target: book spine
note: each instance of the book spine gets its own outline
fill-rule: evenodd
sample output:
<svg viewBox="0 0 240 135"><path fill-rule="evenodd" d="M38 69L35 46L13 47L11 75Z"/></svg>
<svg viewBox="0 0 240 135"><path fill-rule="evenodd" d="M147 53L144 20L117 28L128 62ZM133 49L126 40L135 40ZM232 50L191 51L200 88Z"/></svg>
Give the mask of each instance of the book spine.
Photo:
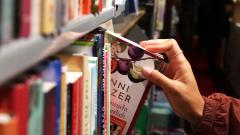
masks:
<svg viewBox="0 0 240 135"><path fill-rule="evenodd" d="M99 74L98 81L98 112L98 133L99 135L103 135L104 133L104 65L105 67L104 62L104 36L101 32L101 34L96 34L96 37L98 49L98 76Z"/></svg>
<svg viewBox="0 0 240 135"><path fill-rule="evenodd" d="M31 30L30 28L31 32L30 31L31 35L32 36L39 36L40 34L40 3L41 5L40 0L32 0L31 5L31 19L30 17L31 21Z"/></svg>
<svg viewBox="0 0 240 135"><path fill-rule="evenodd" d="M79 86L78 84L79 89L78 87L79 91L78 90L79 94L79 98L78 103L79 101L78 112L78 135L82 135L82 127L83 119L82 121L83 109L82 110L83 102L83 77L81 76L79 80Z"/></svg>
<svg viewBox="0 0 240 135"><path fill-rule="evenodd" d="M6 43L10 41L13 37L13 32L14 32L13 28L13 24L14 14L13 13L14 9L13 11L15 4L14 6L14 1L12 0L2 0L1 3L1 27L0 25L1 29L1 43Z"/></svg>
<svg viewBox="0 0 240 135"><path fill-rule="evenodd" d="M89 101L91 98L90 93L91 89L89 85L90 84L89 81L90 81L88 67L88 56L83 56L83 87L84 85L83 94L83 121L82 134L85 135L90 134L90 114L91 108L89 102Z"/></svg>
<svg viewBox="0 0 240 135"><path fill-rule="evenodd" d="M61 28L63 24L62 18L64 14L63 13L63 9L64 3L63 5L63 0L55 0L56 6L56 22L55 20L56 25L55 23L57 33L60 33L61 32Z"/></svg>
<svg viewBox="0 0 240 135"><path fill-rule="evenodd" d="M21 123L18 127L18 129L19 135L25 135L27 134L27 130L29 114L29 86L27 82L20 82L13 85L12 92L13 110L19 118L19 123Z"/></svg>
<svg viewBox="0 0 240 135"><path fill-rule="evenodd" d="M42 6L41 14L42 12L41 17L41 33L44 35L48 35L52 34L56 31L56 27L55 24L56 26L55 20L56 22L56 5L55 0L42 0L41 8Z"/></svg>
<svg viewBox="0 0 240 135"><path fill-rule="evenodd" d="M30 84L30 110L28 126L28 134L31 135L43 135L43 122L40 120L43 120L44 100L43 102L43 98L44 95L43 90L43 81L40 77L36 77L34 75Z"/></svg>
<svg viewBox="0 0 240 135"><path fill-rule="evenodd" d="M29 37L30 33L30 27L31 23L30 25L31 19L31 0L22 0L21 3L21 26L20 37Z"/></svg>
<svg viewBox="0 0 240 135"><path fill-rule="evenodd" d="M62 82L61 85L61 113L60 124L61 122L60 129L60 135L65 135L66 133L66 128L67 122L66 124L67 119L66 121L67 115L67 104L66 106L67 102L67 90L66 75L66 71L62 70L61 81Z"/></svg>
<svg viewBox="0 0 240 135"><path fill-rule="evenodd" d="M83 0L83 6L84 4L83 9L83 10L82 14L85 15L90 14L91 10L91 0Z"/></svg>
<svg viewBox="0 0 240 135"><path fill-rule="evenodd" d="M97 69L98 71L97 65L98 61L97 63L97 57L94 58L96 59L91 62L93 62L93 66L91 72L92 72L91 79L92 77L91 83L92 89L91 94L92 98L91 111L91 135L94 135L95 134L97 130L97 125L96 127L97 123L97 76L98 78Z"/></svg>
<svg viewBox="0 0 240 135"><path fill-rule="evenodd" d="M72 93L72 97L71 101L72 99L72 105L71 103L72 107L72 124L71 122L72 126L72 130L71 128L72 132L72 135L77 135L77 121L78 105L78 88L77 84L78 85L76 81L73 85Z"/></svg>
<svg viewBox="0 0 240 135"><path fill-rule="evenodd" d="M73 88L72 84L68 84L67 87L67 124L66 122L67 126L67 130L66 135L72 135L72 99L71 101L72 95L72 88Z"/></svg>

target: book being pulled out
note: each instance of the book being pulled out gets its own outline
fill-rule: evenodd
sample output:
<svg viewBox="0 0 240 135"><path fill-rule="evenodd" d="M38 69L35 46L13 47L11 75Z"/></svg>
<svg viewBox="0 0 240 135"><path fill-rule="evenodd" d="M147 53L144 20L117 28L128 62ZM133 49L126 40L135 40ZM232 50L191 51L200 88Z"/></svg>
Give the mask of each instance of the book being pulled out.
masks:
<svg viewBox="0 0 240 135"><path fill-rule="evenodd" d="M106 31L106 39L105 43L111 44L111 100L110 104L111 104L110 110L111 120L110 128L111 132L111 135L123 135L130 134L131 130L135 123L138 114L146 99L151 83L141 75L141 71L143 66L154 68L161 71L164 69L164 63L162 55L149 52L139 45L127 39L109 31Z"/></svg>

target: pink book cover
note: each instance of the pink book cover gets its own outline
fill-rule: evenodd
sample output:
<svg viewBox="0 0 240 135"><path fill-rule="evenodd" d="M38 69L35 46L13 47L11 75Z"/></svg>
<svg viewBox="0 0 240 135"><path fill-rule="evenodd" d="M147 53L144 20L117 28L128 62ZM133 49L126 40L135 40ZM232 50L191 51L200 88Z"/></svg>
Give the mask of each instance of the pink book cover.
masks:
<svg viewBox="0 0 240 135"><path fill-rule="evenodd" d="M143 48L139 45L127 39L109 31L107 31L106 38L106 42L111 43L111 103L110 101L111 106L110 110L111 110L110 114L111 120L110 131L112 135L123 135L130 134L132 129L134 126L140 110L143 105L145 100L147 97L151 84L150 82L141 75L141 70L143 66L153 67L151 68L159 69L160 63L163 63L163 59L162 55L149 52Z"/></svg>
<svg viewBox="0 0 240 135"><path fill-rule="evenodd" d="M30 13L31 9L31 0L21 0L21 11L20 9L21 14L20 21L21 19L20 24L20 37L28 37L30 34L30 23L31 11Z"/></svg>

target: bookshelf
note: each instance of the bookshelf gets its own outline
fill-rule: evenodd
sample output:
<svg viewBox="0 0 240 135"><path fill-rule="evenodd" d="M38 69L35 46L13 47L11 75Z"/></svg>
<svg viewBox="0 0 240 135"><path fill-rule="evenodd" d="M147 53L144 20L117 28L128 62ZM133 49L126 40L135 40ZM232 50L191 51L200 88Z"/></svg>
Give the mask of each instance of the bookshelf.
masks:
<svg viewBox="0 0 240 135"><path fill-rule="evenodd" d="M73 41L87 33L96 28L101 24L121 14L124 10L124 5L115 5L115 7L108 8L103 10L100 14L96 15L89 15L82 17L80 17L72 21L63 28L62 29L62 33L58 35L51 38L50 37L46 38L40 36L27 39L19 39L5 45L0 49L0 74L1 72L0 79L0 85L7 81L16 75L24 71L40 61L53 54L68 46Z"/></svg>
<svg viewBox="0 0 240 135"><path fill-rule="evenodd" d="M126 16L124 16L123 20L124 21L120 23L116 23L115 22L114 27L115 32L120 34L124 36L125 35L129 32L134 25L144 16L145 12L144 10L141 10L137 13L139 14L133 13Z"/></svg>

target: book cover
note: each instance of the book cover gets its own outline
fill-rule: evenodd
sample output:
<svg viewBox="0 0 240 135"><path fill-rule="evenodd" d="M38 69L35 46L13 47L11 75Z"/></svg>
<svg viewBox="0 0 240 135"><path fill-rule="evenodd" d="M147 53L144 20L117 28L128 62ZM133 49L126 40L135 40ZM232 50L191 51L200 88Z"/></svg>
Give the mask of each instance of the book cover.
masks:
<svg viewBox="0 0 240 135"><path fill-rule="evenodd" d="M111 64L111 134L116 135L121 135L130 134L136 120L137 115L143 105L149 90L150 86L150 82L142 77L141 72L141 67L146 66L154 68L155 66L156 60L162 60L161 55L153 54L145 50L139 45L120 36L107 30L106 35L106 43L111 43L111 59L112 57Z"/></svg>
<svg viewBox="0 0 240 135"><path fill-rule="evenodd" d="M55 0L42 0L41 3L41 21L40 28L41 34L45 35L49 35L53 34L56 30L56 5Z"/></svg>
<svg viewBox="0 0 240 135"><path fill-rule="evenodd" d="M29 0L22 0L21 3L21 21L20 30L21 28L20 35L22 37L28 37L30 35L31 21L31 2L33 1Z"/></svg>

